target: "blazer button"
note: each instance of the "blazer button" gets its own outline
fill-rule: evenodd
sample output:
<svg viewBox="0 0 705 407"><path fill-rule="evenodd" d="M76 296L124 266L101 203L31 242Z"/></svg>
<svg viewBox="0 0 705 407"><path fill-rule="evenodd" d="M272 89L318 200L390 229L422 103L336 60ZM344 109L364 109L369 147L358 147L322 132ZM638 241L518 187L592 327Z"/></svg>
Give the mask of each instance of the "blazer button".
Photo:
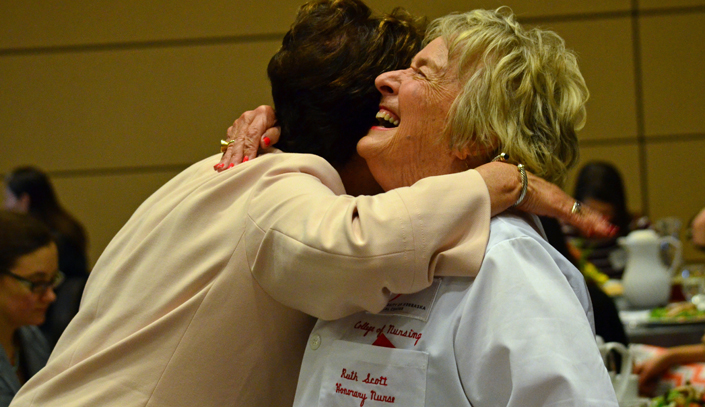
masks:
<svg viewBox="0 0 705 407"><path fill-rule="evenodd" d="M319 334L315 334L311 336L310 341L310 347L312 350L316 350L320 347L321 343L321 338Z"/></svg>

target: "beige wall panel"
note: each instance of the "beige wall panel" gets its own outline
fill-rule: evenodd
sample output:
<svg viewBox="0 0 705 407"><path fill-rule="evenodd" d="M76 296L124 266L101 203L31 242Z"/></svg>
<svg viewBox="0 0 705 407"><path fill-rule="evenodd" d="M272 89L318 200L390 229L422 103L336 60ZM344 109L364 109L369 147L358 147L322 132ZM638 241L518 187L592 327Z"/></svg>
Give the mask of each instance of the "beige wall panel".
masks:
<svg viewBox="0 0 705 407"><path fill-rule="evenodd" d="M685 7L700 6L705 5L705 0L639 0L639 8L644 10L651 9L660 9L674 7Z"/></svg>
<svg viewBox="0 0 705 407"><path fill-rule="evenodd" d="M570 14L621 11L629 10L630 0L565 1L557 0L549 0L540 2L523 0L448 0L441 2L436 2L425 0L370 0L366 2L377 11L388 11L397 6L402 6L418 15L423 15L434 18L456 11L463 12L478 8L489 9L494 9L505 5L510 7L520 17L552 16Z"/></svg>
<svg viewBox="0 0 705 407"><path fill-rule="evenodd" d="M90 264L94 264L106 246L142 202L161 186L178 173L178 171L100 176L62 178L58 177L52 179L60 200L65 208L73 214L82 222L89 235L90 246L89 250Z"/></svg>
<svg viewBox="0 0 705 407"><path fill-rule="evenodd" d="M103 168L190 163L219 150L218 141L241 112L272 101L265 66L278 47L279 41L248 44L188 47L104 52L72 53L0 58L0 128L4 129L0 173L18 164L34 163L48 170Z"/></svg>
<svg viewBox="0 0 705 407"><path fill-rule="evenodd" d="M84 0L65 2L5 1L0 4L0 48L16 48L113 43L118 42L146 41L275 33L283 33L293 20L296 10L303 0L288 0L273 2L257 2L249 0L211 0L195 2L159 0L149 1L130 0L109 2ZM433 2L425 0L369 0L368 4L380 11L388 11L397 6L404 6L420 15L426 15L434 18L452 11L465 11L475 8L494 8L508 4L520 16L554 15L625 10L629 9L629 0L560 1L552 0L537 2L522 0L499 1L495 0L452 0L441 2Z"/></svg>
<svg viewBox="0 0 705 407"><path fill-rule="evenodd" d="M628 209L633 213L638 214L642 212L641 203L641 175L639 169L638 146L635 144L600 146L581 147L580 152L580 162L570 171L565 190L572 195L574 191L577 175L580 169L587 163L591 161L606 161L614 165L621 173L625 187L626 197Z"/></svg>
<svg viewBox="0 0 705 407"><path fill-rule="evenodd" d="M586 126L579 134L580 140L589 140L623 138L635 138L637 132L634 81L634 69L632 45L631 24L628 18L546 24L542 27L554 30L565 39L567 47L577 51L580 68L590 92L590 98L587 105L588 112Z"/></svg>
<svg viewBox="0 0 705 407"><path fill-rule="evenodd" d="M301 0L291 0L263 2L240 0L175 1L167 0L142 1L138 0L106 1L78 0L62 2L32 1L13 1L0 2L0 48L16 48L76 45L213 37L275 33L284 33L293 20Z"/></svg>
<svg viewBox="0 0 705 407"><path fill-rule="evenodd" d="M645 135L661 135L705 133L705 75L701 72L705 61L705 13L685 15L674 15L658 17L641 17L641 33L645 121Z"/></svg>
<svg viewBox="0 0 705 407"><path fill-rule="evenodd" d="M668 216L675 216L681 219L684 224L701 209L705 206L705 178L700 170L705 152L705 140L698 141L663 143L655 143L647 147L647 157L649 165L648 176L649 200L651 219L657 219ZM696 259L705 260L705 253L696 251L689 242L684 242L684 253L686 258L692 260Z"/></svg>

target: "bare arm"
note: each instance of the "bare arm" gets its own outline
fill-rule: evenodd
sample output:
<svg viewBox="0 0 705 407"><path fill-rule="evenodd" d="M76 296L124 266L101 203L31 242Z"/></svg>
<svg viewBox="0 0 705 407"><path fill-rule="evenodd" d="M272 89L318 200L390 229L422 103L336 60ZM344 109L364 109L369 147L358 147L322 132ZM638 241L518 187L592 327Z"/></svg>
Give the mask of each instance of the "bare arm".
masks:
<svg viewBox="0 0 705 407"><path fill-rule="evenodd" d="M639 374L639 382L640 392L647 394L651 394L655 388L659 377L670 368L674 366L683 364L705 362L705 345L701 344L687 345L669 348L662 354L653 357L647 360L635 368L635 373Z"/></svg>
<svg viewBox="0 0 705 407"><path fill-rule="evenodd" d="M581 206L580 213L573 213L572 208L576 201L557 186L539 177L527 172L528 182L527 195L517 209L537 215L553 217L573 226L589 236L607 237L616 234L616 228L606 220L597 212L585 206ZM499 162L492 162L476 168L486 183L490 194L492 217L510 208L518 199L522 185L521 177L515 165Z"/></svg>

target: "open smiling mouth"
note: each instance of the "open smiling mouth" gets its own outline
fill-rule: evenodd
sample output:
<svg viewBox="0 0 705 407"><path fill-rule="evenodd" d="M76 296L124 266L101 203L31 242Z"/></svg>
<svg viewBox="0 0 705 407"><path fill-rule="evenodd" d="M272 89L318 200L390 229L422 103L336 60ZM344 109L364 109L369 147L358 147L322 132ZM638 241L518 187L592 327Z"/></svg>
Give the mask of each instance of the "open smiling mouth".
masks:
<svg viewBox="0 0 705 407"><path fill-rule="evenodd" d="M378 121L380 126L386 128L393 128L398 127L399 123L400 123L399 119L398 119L388 112L384 110L380 110L376 115Z"/></svg>

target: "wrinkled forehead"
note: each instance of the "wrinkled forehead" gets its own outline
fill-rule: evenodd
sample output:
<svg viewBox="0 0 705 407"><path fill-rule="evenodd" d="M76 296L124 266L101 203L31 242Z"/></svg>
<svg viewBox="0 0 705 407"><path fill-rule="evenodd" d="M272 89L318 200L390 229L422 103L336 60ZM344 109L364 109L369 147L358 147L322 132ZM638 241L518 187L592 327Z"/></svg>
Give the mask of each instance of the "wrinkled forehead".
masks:
<svg viewBox="0 0 705 407"><path fill-rule="evenodd" d="M466 36L462 38L451 36L439 36L427 44L429 45L435 41L442 42L444 51L443 60L444 69L453 73L462 80L466 80L482 65L482 61L486 58L486 47L479 42L470 37Z"/></svg>
<svg viewBox="0 0 705 407"><path fill-rule="evenodd" d="M448 60L448 49L446 46L444 39L439 37L429 43L420 51L415 55L412 61L412 65L417 66L427 66L437 71L441 71L446 68Z"/></svg>

